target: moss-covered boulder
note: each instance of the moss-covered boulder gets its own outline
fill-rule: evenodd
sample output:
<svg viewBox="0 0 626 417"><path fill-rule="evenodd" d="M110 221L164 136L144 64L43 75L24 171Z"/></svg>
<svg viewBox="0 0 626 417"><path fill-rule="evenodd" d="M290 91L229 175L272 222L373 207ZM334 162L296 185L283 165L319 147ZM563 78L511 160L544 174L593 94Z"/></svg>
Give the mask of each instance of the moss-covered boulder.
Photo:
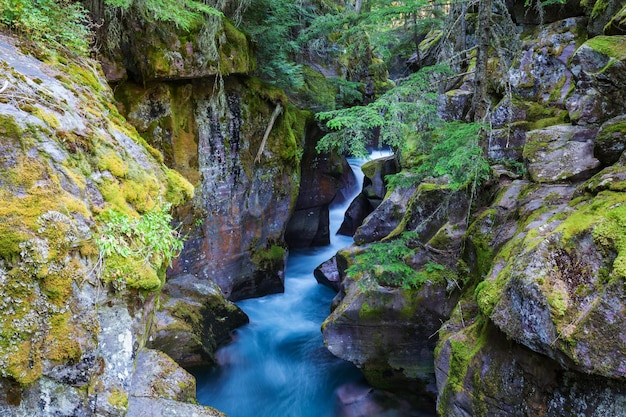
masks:
<svg viewBox="0 0 626 417"><path fill-rule="evenodd" d="M440 330L435 360L438 392L437 409L439 415L454 417L503 415L510 416L551 416L582 415L598 417L609 415L622 415L626 410L626 386L623 382L563 369L559 364L516 343L506 336L479 314L471 292L458 305L451 318Z"/></svg>
<svg viewBox="0 0 626 417"><path fill-rule="evenodd" d="M438 116L447 121L458 120L464 120L470 109L471 101L474 93L469 89L459 89L461 88L451 90L439 96L439 101L437 111Z"/></svg>
<svg viewBox="0 0 626 417"><path fill-rule="evenodd" d="M600 123L626 112L626 106L620 92L626 87L626 36L597 36L590 39L578 48L572 57L570 67L574 76L575 88L566 101L566 106L572 121L581 124Z"/></svg>
<svg viewBox="0 0 626 417"><path fill-rule="evenodd" d="M394 230L400 223L404 217L411 197L415 195L419 184L415 184L409 187L398 187L391 191L387 196L363 221L354 234L355 243L362 244L381 240Z"/></svg>
<svg viewBox="0 0 626 417"><path fill-rule="evenodd" d="M529 195L542 200L542 210L521 212L517 233L495 256L493 265L486 279L477 287L476 295L481 312L491 319L507 336L533 350L557 361L564 367L606 377L623 380L626 375L623 365L626 353L622 340L624 298L623 279L625 272L622 223L624 202L624 193L611 191L600 191L596 196L588 196L575 204L568 204L572 194L564 187L552 197L541 187L536 190L529 190ZM536 194L542 188L544 197Z"/></svg>
<svg viewBox="0 0 626 417"><path fill-rule="evenodd" d="M196 386L194 377L176 364L173 360L160 351L148 349L142 349L137 353L130 394L126 401L128 401L128 411L125 417L160 416L173 416L223 417L223 414L212 408L197 405L195 397Z"/></svg>
<svg viewBox="0 0 626 417"><path fill-rule="evenodd" d="M425 243L434 238L444 225L457 225L458 230L464 230L464 223L468 208L468 199L464 192L450 189L447 185L423 182L409 188L400 188L389 194L380 206L369 215L354 236L356 244L363 244L397 236L404 232L413 232L417 233L421 242Z"/></svg>
<svg viewBox="0 0 626 417"><path fill-rule="evenodd" d="M436 338L432 337L453 306L455 297L451 297L447 289L449 284L445 279L428 281L418 290L384 287L376 284L372 277L364 275L355 280L344 282L345 296L321 326L325 344L331 353L360 367L369 383L378 388L400 392L417 400L420 395L428 395L433 401L434 385L433 353Z"/></svg>
<svg viewBox="0 0 626 417"><path fill-rule="evenodd" d="M594 156L594 140L597 133L596 129L577 126L557 125L528 132L526 144L524 145L523 156L525 160L530 178L535 182L543 183L560 182L571 180L583 180L589 178L600 168L601 164Z"/></svg>
<svg viewBox="0 0 626 417"><path fill-rule="evenodd" d="M595 140L594 155L597 159L605 165L611 165L618 161L620 157L626 148L626 116L622 115L607 121L601 127Z"/></svg>
<svg viewBox="0 0 626 417"><path fill-rule="evenodd" d="M187 368L197 366L214 365L215 361L214 353L221 346L231 341L230 332L236 328L248 323L248 318L244 312L234 304L226 300L217 284L209 280L202 280L191 275L176 275L169 279L162 292L160 300L160 308L155 314L149 339L147 345L158 349L166 353L179 364Z"/></svg>
<svg viewBox="0 0 626 417"><path fill-rule="evenodd" d="M245 74L253 71L256 65L250 41L228 18L218 15L207 15L197 19L186 30L171 23L145 18L138 5L134 5L127 12L115 15L112 19L107 15L107 23L101 41L104 46L100 57L110 81L118 81L128 74L131 79L140 82L147 82L155 80L165 80L190 79L218 75Z"/></svg>
<svg viewBox="0 0 626 417"><path fill-rule="evenodd" d="M507 80L510 84L511 92L521 98L546 105L549 104L562 106L566 96L575 81L572 76L572 72L568 65L570 59L580 44L585 41L584 32L585 19L573 17L543 26L539 26L521 35L523 41L521 49L508 73Z"/></svg>
<svg viewBox="0 0 626 417"><path fill-rule="evenodd" d="M156 298L165 278L166 263L163 256L152 254L139 256L133 252L118 256L113 249L132 235L139 253L150 245L129 231L123 233L109 227L115 217L133 224L133 219L145 219L167 203L180 204L193 196L193 187L179 174L165 167L160 153L146 143L118 112L113 103L113 95L96 63L85 59L79 61L47 51L47 63L23 54L6 36L0 39L0 64L7 87L0 99L0 254L0 383L7 393L0 401L0 414L16 416L51 415L65 416L92 415L122 416L126 413L135 355L145 341ZM160 225L155 233L171 233L171 227ZM109 247L97 242L109 241Z"/></svg>

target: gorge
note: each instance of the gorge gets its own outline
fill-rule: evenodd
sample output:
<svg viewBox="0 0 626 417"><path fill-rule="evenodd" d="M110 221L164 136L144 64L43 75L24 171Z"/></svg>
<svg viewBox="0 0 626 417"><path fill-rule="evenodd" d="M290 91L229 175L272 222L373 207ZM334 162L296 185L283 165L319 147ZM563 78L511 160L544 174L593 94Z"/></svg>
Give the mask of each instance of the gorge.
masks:
<svg viewBox="0 0 626 417"><path fill-rule="evenodd" d="M0 0L0 415L17 416L312 416L626 416L626 100L626 1L616 0L487 1L483 2L214 0L204 2ZM364 185L356 185L346 155L388 145L396 154L363 164ZM338 206L348 208L338 237L334 217Z"/></svg>

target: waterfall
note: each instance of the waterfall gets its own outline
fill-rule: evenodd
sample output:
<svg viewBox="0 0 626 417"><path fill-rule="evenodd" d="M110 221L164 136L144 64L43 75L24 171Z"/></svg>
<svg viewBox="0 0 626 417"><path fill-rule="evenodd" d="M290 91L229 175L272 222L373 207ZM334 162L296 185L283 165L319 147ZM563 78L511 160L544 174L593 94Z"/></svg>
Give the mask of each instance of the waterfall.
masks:
<svg viewBox="0 0 626 417"><path fill-rule="evenodd" d="M284 293L241 301L237 303L249 316L250 323L236 331L233 342L216 352L219 365L206 372L196 372L198 401L202 404L212 406L232 417L331 417L353 415L341 407L341 397L344 404L353 397L358 397L359 392L368 391L361 374L352 364L336 358L324 347L320 326L329 313L331 301L335 294L332 290L316 283L312 271L320 264L330 258L340 249L354 243L351 237L336 235L342 221L344 213L354 196L338 206L331 207L330 214L331 242L329 246L291 250L286 268ZM361 184L363 177L360 167L364 160L349 160ZM373 415L379 415L379 407Z"/></svg>

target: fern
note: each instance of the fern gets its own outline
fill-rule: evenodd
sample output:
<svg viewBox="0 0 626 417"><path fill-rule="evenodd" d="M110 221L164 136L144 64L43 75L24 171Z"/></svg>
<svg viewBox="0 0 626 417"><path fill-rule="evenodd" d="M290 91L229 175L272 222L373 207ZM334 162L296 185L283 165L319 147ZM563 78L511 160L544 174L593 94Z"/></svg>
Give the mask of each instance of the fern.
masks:
<svg viewBox="0 0 626 417"><path fill-rule="evenodd" d="M223 16L222 12L215 8L198 1L192 0L187 1L171 0L105 0L106 5L123 10L129 10L132 6L149 21L159 21L172 23L179 28L184 30L188 30L202 23L204 16L211 15Z"/></svg>
<svg viewBox="0 0 626 417"><path fill-rule="evenodd" d="M402 150L409 136L418 136L438 126L442 121L437 116L437 85L435 81L438 77L448 74L447 68L443 66L433 66L411 75L396 87L388 91L372 103L364 106L356 106L348 108L320 113L316 115L317 119L325 124L330 132L321 139L317 146L318 151L328 151L332 149L357 156L367 156L367 145L376 135L380 135L380 141L397 150Z"/></svg>
<svg viewBox="0 0 626 417"><path fill-rule="evenodd" d="M365 251L356 256L355 263L346 270L347 275L353 278L363 274L367 274L375 279L379 284L389 286L407 288L418 288L423 282L423 277L415 270L408 265L405 260L415 252L411 247L412 243L417 239L417 233L413 232L405 232L398 238L391 241L374 243L367 247Z"/></svg>

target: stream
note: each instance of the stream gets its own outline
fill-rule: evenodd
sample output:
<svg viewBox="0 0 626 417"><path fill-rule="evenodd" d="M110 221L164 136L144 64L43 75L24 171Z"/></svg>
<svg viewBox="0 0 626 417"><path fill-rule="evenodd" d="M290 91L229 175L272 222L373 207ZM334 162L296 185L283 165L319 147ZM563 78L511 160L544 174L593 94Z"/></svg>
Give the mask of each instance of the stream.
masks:
<svg viewBox="0 0 626 417"><path fill-rule="evenodd" d="M290 250L285 277L285 293L245 300L237 303L249 316L250 324L236 330L233 342L219 350L216 354L220 365L202 373L195 372L197 380L197 396L200 404L212 406L232 417L330 417L362 415L362 410L355 414L346 408L345 404L369 391L359 370L353 365L335 357L324 347L320 326L329 313L331 301L335 295L334 291L317 283L312 272L320 264L330 258L340 249L354 243L351 237L335 235L343 220L344 212L359 191L359 188L340 205L330 207L331 244L323 247ZM362 184L361 160L349 160L359 184ZM381 415L379 407L376 413L367 415Z"/></svg>

